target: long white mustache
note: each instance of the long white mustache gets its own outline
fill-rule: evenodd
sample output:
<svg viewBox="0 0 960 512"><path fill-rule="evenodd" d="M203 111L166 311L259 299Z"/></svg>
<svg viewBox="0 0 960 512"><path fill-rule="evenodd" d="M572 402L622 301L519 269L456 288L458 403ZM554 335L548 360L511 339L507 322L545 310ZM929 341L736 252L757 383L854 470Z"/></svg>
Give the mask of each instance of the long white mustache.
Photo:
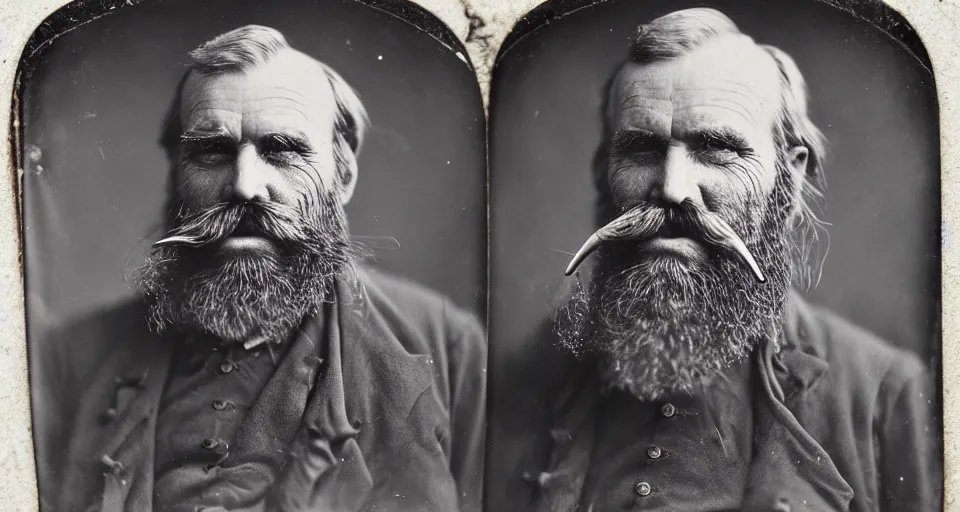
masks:
<svg viewBox="0 0 960 512"><path fill-rule="evenodd" d="M664 209L644 204L632 208L592 234L577 252L565 270L565 275L570 276L586 258L604 242L613 241L638 241L647 239L655 235L666 223L666 214ZM688 230L697 234L699 239L708 244L736 255L741 262L748 266L758 281L762 283L766 280L755 259L743 241L727 223L688 197L680 205L681 218Z"/></svg>

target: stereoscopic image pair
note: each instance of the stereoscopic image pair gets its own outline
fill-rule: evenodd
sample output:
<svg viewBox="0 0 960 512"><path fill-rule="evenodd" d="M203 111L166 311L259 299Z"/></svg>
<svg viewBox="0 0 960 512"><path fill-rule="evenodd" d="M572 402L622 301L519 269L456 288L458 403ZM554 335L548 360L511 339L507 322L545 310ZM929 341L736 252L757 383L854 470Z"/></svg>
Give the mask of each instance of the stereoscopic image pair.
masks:
<svg viewBox="0 0 960 512"><path fill-rule="evenodd" d="M23 241L33 433L41 511L176 511L934 511L942 505L943 480L940 366L940 167L936 87L927 53L905 19L883 6L836 5L810 0L785 2L549 1L525 15L498 47L486 104L467 46L489 28L476 10L466 38L412 2L351 0L227 1L146 0L112 7L63 8L35 34L21 63L18 138L23 171Z"/></svg>

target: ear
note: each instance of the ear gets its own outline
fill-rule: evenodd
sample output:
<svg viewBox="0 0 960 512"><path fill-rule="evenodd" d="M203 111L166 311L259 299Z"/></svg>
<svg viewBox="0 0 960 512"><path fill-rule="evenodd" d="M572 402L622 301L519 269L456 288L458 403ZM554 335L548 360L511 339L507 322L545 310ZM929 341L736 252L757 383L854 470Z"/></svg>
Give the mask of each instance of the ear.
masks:
<svg viewBox="0 0 960 512"><path fill-rule="evenodd" d="M786 162L789 168L791 176L793 196L792 200L792 204L796 206L800 204L804 181L807 177L807 171L809 160L809 149L804 146L795 146L787 149ZM796 208L794 208L794 215L796 212Z"/></svg>
<svg viewBox="0 0 960 512"><path fill-rule="evenodd" d="M358 178L358 167L356 155L348 146L343 152L343 163L346 167L346 172L341 174L341 176L346 175L347 179L342 183L341 198L341 204L346 205L352 197Z"/></svg>

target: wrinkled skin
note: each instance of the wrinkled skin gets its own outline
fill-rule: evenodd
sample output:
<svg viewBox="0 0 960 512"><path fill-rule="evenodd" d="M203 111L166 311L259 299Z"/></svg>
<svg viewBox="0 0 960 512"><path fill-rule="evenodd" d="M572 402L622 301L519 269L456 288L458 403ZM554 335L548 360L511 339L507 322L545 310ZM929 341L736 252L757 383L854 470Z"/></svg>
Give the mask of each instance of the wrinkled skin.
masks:
<svg viewBox="0 0 960 512"><path fill-rule="evenodd" d="M623 389L646 401L676 392L693 392L734 363L744 358L760 340L777 336L784 301L791 280L790 239L785 227L796 210L801 172L806 167L807 149L778 147L773 134L780 106L780 79L775 60L745 36L722 36L679 58L646 64L627 63L611 87L611 132L607 181L609 189L608 217L613 219L633 210L611 229L599 231L571 263L570 272L594 248L598 252L591 280L558 313L557 329L562 345L576 352L596 351L605 388ZM690 217L679 213L692 206L698 213Z"/></svg>

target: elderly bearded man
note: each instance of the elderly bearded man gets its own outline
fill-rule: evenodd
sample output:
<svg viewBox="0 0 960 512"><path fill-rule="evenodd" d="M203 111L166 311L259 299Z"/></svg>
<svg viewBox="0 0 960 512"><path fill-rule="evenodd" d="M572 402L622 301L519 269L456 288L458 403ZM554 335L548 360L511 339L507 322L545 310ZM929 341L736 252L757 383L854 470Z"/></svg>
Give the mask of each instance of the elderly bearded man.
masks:
<svg viewBox="0 0 960 512"><path fill-rule="evenodd" d="M560 311L554 330L560 346L584 357L555 372L561 383L544 401L556 412L529 444L534 447L513 474L514 489L526 482L532 491L515 510L572 511L656 510L671 511L938 511L941 483L936 425L924 371L918 359L801 300L790 288L803 257L791 238L808 223L821 174L822 137L806 115L805 82L792 60L780 50L756 44L717 10L697 9L674 12L641 27L628 60L616 71L608 90L605 139L597 158L596 175L604 226L586 242L567 270L568 275L596 248L593 276ZM489 481L501 473L492 467Z"/></svg>
<svg viewBox="0 0 960 512"><path fill-rule="evenodd" d="M485 340L475 320L434 293L353 264L343 208L357 184L357 156L366 123L364 108L351 88L331 68L289 47L283 36L271 28L249 26L221 35L190 53L192 64L182 83L170 128L174 161L167 234L156 244L137 276L145 301L71 328L44 366L37 406L37 446L43 502L49 510L174 511L217 510L434 511L479 510L483 449Z"/></svg>

